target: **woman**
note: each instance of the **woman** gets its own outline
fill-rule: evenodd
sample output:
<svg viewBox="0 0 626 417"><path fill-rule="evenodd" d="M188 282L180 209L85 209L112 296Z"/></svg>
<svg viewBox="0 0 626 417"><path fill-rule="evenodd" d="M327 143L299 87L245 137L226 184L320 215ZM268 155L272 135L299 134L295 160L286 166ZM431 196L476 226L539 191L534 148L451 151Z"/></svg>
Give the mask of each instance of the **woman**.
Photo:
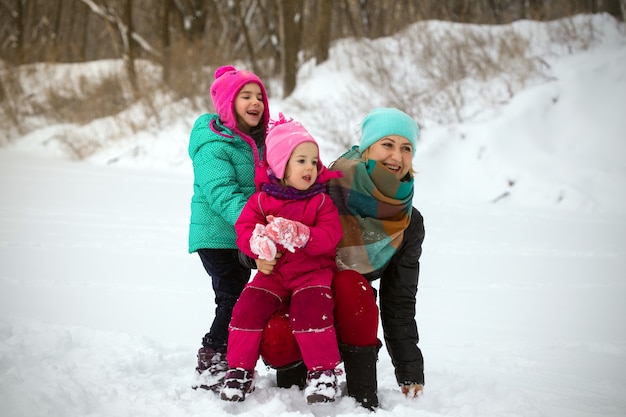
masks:
<svg viewBox="0 0 626 417"><path fill-rule="evenodd" d="M331 169L342 171L343 177L330 181L329 194L338 208L342 223L343 237L338 246L336 259L339 272L334 276L332 285L335 299L335 325L346 376L348 394L369 410L378 407L376 372L377 355L380 344L377 338L378 316L375 290L368 284L380 278L380 314L386 346L395 369L396 379L404 395L415 397L422 391L424 383L423 357L418 345L419 338L415 318L415 305L419 274L419 262L424 234L423 219L419 211L412 207L413 191L413 172L411 164L418 134L418 125L406 114L394 108L376 108L363 119L360 145L352 148L331 165ZM301 386L306 375L306 368L299 364L300 357L285 315L277 314L269 321L264 331L261 354L267 364L277 368L277 386L288 387L294 384Z"/></svg>

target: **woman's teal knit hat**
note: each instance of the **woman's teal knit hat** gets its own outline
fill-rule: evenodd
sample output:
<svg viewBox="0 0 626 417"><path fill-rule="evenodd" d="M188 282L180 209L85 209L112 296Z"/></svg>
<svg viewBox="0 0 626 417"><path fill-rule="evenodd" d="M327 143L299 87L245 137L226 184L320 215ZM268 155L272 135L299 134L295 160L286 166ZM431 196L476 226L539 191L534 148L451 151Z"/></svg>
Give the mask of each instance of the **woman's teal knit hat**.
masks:
<svg viewBox="0 0 626 417"><path fill-rule="evenodd" d="M411 143L413 156L415 155L416 147L416 141L419 134L419 129L417 123L407 114L395 108L375 108L364 118L361 128L361 142L358 150L362 153L374 143L386 136L393 135L399 135L408 139Z"/></svg>

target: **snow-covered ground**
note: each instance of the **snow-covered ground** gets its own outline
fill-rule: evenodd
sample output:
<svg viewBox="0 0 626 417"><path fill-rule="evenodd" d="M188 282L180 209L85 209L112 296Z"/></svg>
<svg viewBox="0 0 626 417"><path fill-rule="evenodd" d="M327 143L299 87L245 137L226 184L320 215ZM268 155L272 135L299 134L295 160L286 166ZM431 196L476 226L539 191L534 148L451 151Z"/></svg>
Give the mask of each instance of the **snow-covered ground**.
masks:
<svg viewBox="0 0 626 417"><path fill-rule="evenodd" d="M415 401L403 397L396 386L390 359L384 347L378 360L380 416L579 417L626 415L626 140L626 38L623 27L599 15L595 21L606 25L589 49L545 55L551 76L515 94L511 100L463 123L427 124L414 162L418 173L415 203L425 217L427 231L417 305L417 318L426 365L426 393ZM68 161L46 137L54 127L37 131L0 149L0 410L5 417L110 416L356 416L370 413L345 396L333 404L308 406L300 391L275 388L274 373L259 363L257 389L243 404L221 402L214 394L190 390L196 350L211 321L214 306L209 281L196 255L187 254L187 230L192 173L184 156L191 120L163 129L161 138L138 133L80 163ZM270 100L273 115L279 110L296 116L315 132L321 106L304 110L293 103L320 96L348 74L332 72L341 66L334 60L316 70L304 69L300 87L289 100ZM325 162L338 155L337 145L321 138Z"/></svg>

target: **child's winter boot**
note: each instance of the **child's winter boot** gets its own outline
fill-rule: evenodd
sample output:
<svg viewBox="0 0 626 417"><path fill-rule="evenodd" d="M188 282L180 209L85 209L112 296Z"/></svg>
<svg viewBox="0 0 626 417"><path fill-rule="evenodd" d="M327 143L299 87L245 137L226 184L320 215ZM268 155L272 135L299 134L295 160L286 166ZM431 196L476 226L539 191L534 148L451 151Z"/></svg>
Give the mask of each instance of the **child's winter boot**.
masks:
<svg viewBox="0 0 626 417"><path fill-rule="evenodd" d="M329 402L333 402L337 393L337 377L334 369L332 370L309 371L307 378L307 385L305 389L305 395L308 404Z"/></svg>
<svg viewBox="0 0 626 417"><path fill-rule="evenodd" d="M221 399L226 401L239 402L244 401L247 394L254 390L254 371L242 369L241 367L227 370L224 380L224 384L221 391Z"/></svg>
<svg viewBox="0 0 626 417"><path fill-rule="evenodd" d="M228 368L228 363L226 360L226 347L218 348L204 347L204 346L199 349L197 354L198 362L196 369L196 371L200 374L208 370L212 375L220 372L225 372Z"/></svg>

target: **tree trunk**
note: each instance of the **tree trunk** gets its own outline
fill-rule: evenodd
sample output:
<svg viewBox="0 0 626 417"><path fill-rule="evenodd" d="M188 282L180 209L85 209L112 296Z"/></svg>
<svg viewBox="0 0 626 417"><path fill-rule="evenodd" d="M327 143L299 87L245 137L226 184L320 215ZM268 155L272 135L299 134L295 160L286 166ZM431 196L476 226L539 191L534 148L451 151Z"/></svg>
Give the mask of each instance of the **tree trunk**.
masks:
<svg viewBox="0 0 626 417"><path fill-rule="evenodd" d="M170 76L171 66L170 62L171 56L171 47L169 31L169 18L171 7L171 0L161 0L161 17L160 26L161 36L162 58L161 62L162 70L162 78L163 84L168 85L170 80Z"/></svg>
<svg viewBox="0 0 626 417"><path fill-rule="evenodd" d="M136 73L134 62L135 56L135 48L132 36L133 27L132 24L132 0L125 0L123 14L123 21L125 28L125 33L122 29L120 34L123 39L123 58L129 80L134 98L137 98L139 92L139 88Z"/></svg>
<svg viewBox="0 0 626 417"><path fill-rule="evenodd" d="M489 0L489 6L490 4L491 11L495 20L496 24L502 24L503 22L502 13L500 9L499 2L498 2L494 0ZM523 4L527 0L521 0Z"/></svg>
<svg viewBox="0 0 626 417"><path fill-rule="evenodd" d="M316 64L318 65L324 62L328 59L329 55L332 14L332 0L319 0L318 3L317 30L317 42L315 48L315 52Z"/></svg>
<svg viewBox="0 0 626 417"><path fill-rule="evenodd" d="M61 19L63 7L63 0L58 0L53 8L54 12L54 17L51 21L50 36L51 39L47 55L48 59L52 60L54 62L59 62L60 59L62 59L61 54L59 42L59 35L61 28Z"/></svg>
<svg viewBox="0 0 626 417"><path fill-rule="evenodd" d="M298 11L296 1L278 1L279 21L279 33L281 49L281 74L283 89L283 97L287 97L294 91L296 86L297 64L297 54L299 46L299 35L296 28L296 12Z"/></svg>
<svg viewBox="0 0 626 417"><path fill-rule="evenodd" d="M79 7L82 18L78 18L81 23L82 21L80 41L81 61L82 63L94 58L91 56L89 56L89 46L88 42L89 24L91 18L91 14L87 7Z"/></svg>
<svg viewBox="0 0 626 417"><path fill-rule="evenodd" d="M260 73L257 65L257 61L255 52L250 37L247 25L241 11L241 4L240 0L235 0L235 12L242 31L242 36L244 37L244 41L252 67L252 71L256 74Z"/></svg>
<svg viewBox="0 0 626 417"><path fill-rule="evenodd" d="M613 16L617 19L624 21L624 11L626 7L626 0L606 0L603 2L604 6L604 10Z"/></svg>
<svg viewBox="0 0 626 417"><path fill-rule="evenodd" d="M451 17L453 21L464 23L468 22L467 14L469 6L467 0L454 0L449 7L449 12Z"/></svg>
<svg viewBox="0 0 626 417"><path fill-rule="evenodd" d="M16 37L16 56L17 64L19 65L25 62L24 39L24 34L26 22L26 18L24 15L24 10L22 6L22 2L18 1L16 5Z"/></svg>

